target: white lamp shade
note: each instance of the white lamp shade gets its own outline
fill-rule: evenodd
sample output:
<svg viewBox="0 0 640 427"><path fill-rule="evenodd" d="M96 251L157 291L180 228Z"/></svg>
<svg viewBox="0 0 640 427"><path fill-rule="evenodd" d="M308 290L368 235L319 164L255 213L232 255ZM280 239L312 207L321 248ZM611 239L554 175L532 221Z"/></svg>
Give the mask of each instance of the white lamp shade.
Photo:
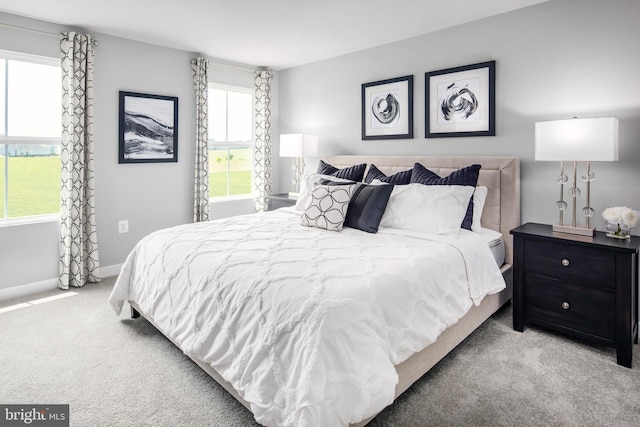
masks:
<svg viewBox="0 0 640 427"><path fill-rule="evenodd" d="M614 118L591 118L589 119L575 119L541 122L535 123L535 160L544 161L618 161L618 120Z"/></svg>
<svg viewBox="0 0 640 427"><path fill-rule="evenodd" d="M280 136L280 157L313 157L317 156L318 138L316 135L304 134L284 134Z"/></svg>

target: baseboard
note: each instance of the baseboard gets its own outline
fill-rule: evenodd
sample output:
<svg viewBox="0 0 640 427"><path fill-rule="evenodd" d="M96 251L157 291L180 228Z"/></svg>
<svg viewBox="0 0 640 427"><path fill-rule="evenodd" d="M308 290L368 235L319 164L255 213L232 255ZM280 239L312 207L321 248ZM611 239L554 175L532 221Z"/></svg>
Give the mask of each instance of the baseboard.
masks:
<svg viewBox="0 0 640 427"><path fill-rule="evenodd" d="M45 279L46 280L13 286L5 288L0 288L0 301L12 299L39 293L56 289L58 286L58 278ZM99 269L99 276L103 278L120 275L119 274L123 264L116 264L116 265L101 267Z"/></svg>
<svg viewBox="0 0 640 427"><path fill-rule="evenodd" d="M0 288L0 301L12 299L53 290L58 287L58 278L54 278L36 282L4 288Z"/></svg>
<svg viewBox="0 0 640 427"><path fill-rule="evenodd" d="M119 275L122 267L124 265L121 263L119 264L102 267L102 265L99 269L99 276L102 278L110 277Z"/></svg>

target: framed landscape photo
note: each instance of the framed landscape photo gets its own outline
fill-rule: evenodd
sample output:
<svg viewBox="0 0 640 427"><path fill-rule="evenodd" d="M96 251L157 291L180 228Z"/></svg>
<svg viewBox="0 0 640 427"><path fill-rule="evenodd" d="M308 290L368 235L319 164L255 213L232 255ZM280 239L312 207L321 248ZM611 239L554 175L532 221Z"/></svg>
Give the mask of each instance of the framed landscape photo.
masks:
<svg viewBox="0 0 640 427"><path fill-rule="evenodd" d="M426 138L473 136L495 136L495 61L481 63L429 72L425 73L425 104Z"/></svg>
<svg viewBox="0 0 640 427"><path fill-rule="evenodd" d="M413 75L362 84L362 140L413 138Z"/></svg>
<svg viewBox="0 0 640 427"><path fill-rule="evenodd" d="M119 163L178 162L178 98L174 97L119 91Z"/></svg>

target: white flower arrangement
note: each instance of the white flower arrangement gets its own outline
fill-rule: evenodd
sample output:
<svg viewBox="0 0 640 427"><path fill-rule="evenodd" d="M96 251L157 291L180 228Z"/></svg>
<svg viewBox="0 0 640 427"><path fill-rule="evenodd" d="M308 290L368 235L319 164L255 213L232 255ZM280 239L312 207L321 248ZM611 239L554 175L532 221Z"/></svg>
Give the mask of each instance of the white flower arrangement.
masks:
<svg viewBox="0 0 640 427"><path fill-rule="evenodd" d="M614 224L623 225L629 228L632 228L636 226L640 220L640 212L637 211L624 206L622 207L611 207L604 210L602 214L603 219L609 223Z"/></svg>

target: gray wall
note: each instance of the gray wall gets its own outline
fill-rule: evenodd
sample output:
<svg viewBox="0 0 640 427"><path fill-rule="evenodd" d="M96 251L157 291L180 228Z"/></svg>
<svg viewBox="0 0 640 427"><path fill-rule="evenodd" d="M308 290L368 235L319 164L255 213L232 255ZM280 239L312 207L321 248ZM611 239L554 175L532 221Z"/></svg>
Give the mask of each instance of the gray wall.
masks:
<svg viewBox="0 0 640 427"><path fill-rule="evenodd" d="M640 159L640 88L637 71L640 67L637 43L640 38L640 7L637 0L553 0L543 4L412 39L275 73L273 87L274 192L290 191L290 159L278 159L277 141L279 133L312 132L320 136L320 154L512 155L522 158L522 220L550 223L556 220L554 206L557 190L553 180L558 165L533 161L533 126L536 121L564 118L614 116L620 120L620 162L594 164L598 178L593 182L592 203L598 214L608 206L627 205L640 210L640 172L636 166ZM189 61L195 54L140 43L96 33L95 112L96 209L101 266L118 266L139 239L156 229L192 221L194 104ZM424 139L424 72L479 62L497 60L497 137ZM179 162L175 164L117 164L118 90L179 96ZM15 226L0 226L0 289L56 278L58 267L58 223L52 222ZM360 123L360 84L409 74L415 75L414 140L361 141ZM30 31L0 26L0 49L57 57L59 25L0 13L0 22L36 30ZM249 75L213 69L213 80L228 84L243 84ZM213 205L212 217L250 212L249 205ZM124 218L130 221L130 233L118 235L116 223ZM599 215L595 222L600 229L603 225Z"/></svg>
<svg viewBox="0 0 640 427"><path fill-rule="evenodd" d="M497 155L516 156L521 159L522 222L552 223L558 219L554 204L558 196L558 188L553 179L559 165L552 162L534 162L534 122L545 120L613 116L620 120L620 162L593 164L597 177L592 184L592 205L597 214L594 223L599 230L605 228L600 213L608 206L626 205L640 210L640 191L636 186L640 179L640 82L639 77L640 3L636 0L553 0L538 5L392 44L282 71L280 75L280 124L282 133L306 132L319 134L319 156L331 154L434 155ZM496 137L485 137L425 139L424 72L488 61L496 60ZM414 140L361 141L361 83L414 74ZM279 184L283 190L290 188L283 159Z"/></svg>
<svg viewBox="0 0 640 427"><path fill-rule="evenodd" d="M100 263L106 274L117 274L118 268L138 240L155 230L192 221L194 163L195 107L190 60L197 54L165 48L101 34L93 34L99 43L95 52L94 86L95 197ZM178 148L178 163L118 164L118 94L119 90L175 96L179 97ZM37 284L50 287L58 273L58 221L42 223L4 226L0 225L0 296L8 297L7 288L26 284ZM0 49L55 57L59 56L58 32L70 29L54 24L0 13L0 23L31 29L19 29L0 25ZM212 69L213 78L216 82L253 88L253 77L249 68L245 71L233 64L231 69ZM253 212L252 200L232 203L213 204L212 211L214 217ZM118 234L118 220L129 220L129 233Z"/></svg>
<svg viewBox="0 0 640 427"><path fill-rule="evenodd" d="M96 48L94 82L95 153L96 209L100 258L101 265L108 266L120 263L138 240L156 229L192 221L193 186L195 102L190 64L193 54L103 35L96 35L100 45ZM178 163L118 164L118 94L120 90L172 96L178 96ZM118 220L129 220L129 233L118 234Z"/></svg>

